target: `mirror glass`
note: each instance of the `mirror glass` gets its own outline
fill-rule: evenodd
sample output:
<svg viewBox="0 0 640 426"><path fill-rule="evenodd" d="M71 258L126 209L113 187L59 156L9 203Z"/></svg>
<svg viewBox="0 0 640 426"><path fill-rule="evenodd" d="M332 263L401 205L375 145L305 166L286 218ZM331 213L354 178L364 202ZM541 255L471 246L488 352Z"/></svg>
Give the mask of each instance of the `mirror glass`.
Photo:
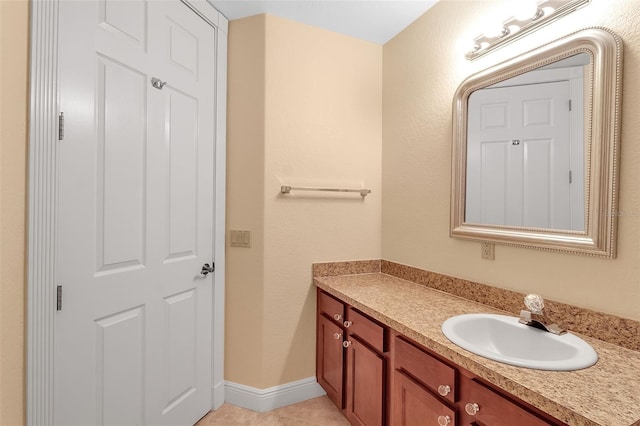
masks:
<svg viewBox="0 0 640 426"><path fill-rule="evenodd" d="M616 197L619 127L619 97L622 49L620 39L609 30L598 28L583 30L471 76L462 83L454 97L454 114L451 236L492 242L609 257L615 257Z"/></svg>
<svg viewBox="0 0 640 426"><path fill-rule="evenodd" d="M584 156L585 75L589 75L590 57L587 53L580 53L475 91L468 98L466 188L465 222L472 223L583 231L585 229Z"/></svg>

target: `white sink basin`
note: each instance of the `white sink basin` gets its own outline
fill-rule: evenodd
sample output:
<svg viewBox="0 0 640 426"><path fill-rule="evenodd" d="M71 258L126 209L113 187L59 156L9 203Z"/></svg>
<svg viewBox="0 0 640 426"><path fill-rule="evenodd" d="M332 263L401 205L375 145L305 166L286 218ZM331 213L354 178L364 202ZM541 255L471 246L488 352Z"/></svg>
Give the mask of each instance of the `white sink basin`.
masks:
<svg viewBox="0 0 640 426"><path fill-rule="evenodd" d="M582 339L570 333L558 335L518 323L518 318L509 316L490 314L466 314L449 318L442 325L442 330L445 336L455 344L478 355L497 361L516 366L544 370L567 371L580 369L589 367L596 363L598 356L594 349Z"/></svg>

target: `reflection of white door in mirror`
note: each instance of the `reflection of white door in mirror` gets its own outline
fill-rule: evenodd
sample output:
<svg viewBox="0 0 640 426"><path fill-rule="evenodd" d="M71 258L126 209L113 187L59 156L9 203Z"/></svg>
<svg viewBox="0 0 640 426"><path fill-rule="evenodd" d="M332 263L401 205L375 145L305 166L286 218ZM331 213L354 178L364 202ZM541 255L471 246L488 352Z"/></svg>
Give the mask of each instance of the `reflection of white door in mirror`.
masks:
<svg viewBox="0 0 640 426"><path fill-rule="evenodd" d="M582 151L582 74L582 66L576 69L539 70L526 74L526 80L519 78L473 92L469 98L469 110L467 152L467 185L465 222L554 229L584 230L584 204L582 158L573 171L570 159L572 149ZM576 126L578 131L570 132Z"/></svg>
<svg viewBox="0 0 640 426"><path fill-rule="evenodd" d="M465 222L533 228L560 229L581 231L585 229L584 162L584 71L590 60L589 55L582 53L473 92L469 98L467 154L467 184L465 214Z"/></svg>

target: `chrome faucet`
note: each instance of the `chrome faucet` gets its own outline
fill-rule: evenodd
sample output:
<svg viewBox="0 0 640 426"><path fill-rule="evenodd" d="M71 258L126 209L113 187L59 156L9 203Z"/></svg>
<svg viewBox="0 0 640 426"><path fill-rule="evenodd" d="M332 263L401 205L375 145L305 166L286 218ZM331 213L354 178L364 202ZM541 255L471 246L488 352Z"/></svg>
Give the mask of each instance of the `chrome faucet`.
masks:
<svg viewBox="0 0 640 426"><path fill-rule="evenodd" d="M521 310L519 321L522 324L534 327L558 335L566 334L567 330L554 323L548 324L548 323L543 312L544 308L544 300L540 295L534 294L528 294L524 299L524 304L530 310Z"/></svg>

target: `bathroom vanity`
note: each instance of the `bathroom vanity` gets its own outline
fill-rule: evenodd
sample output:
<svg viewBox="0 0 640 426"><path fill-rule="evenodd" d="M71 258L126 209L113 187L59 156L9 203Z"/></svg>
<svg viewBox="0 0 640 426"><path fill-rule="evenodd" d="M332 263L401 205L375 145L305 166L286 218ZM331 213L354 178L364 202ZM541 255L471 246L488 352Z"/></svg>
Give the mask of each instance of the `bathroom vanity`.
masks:
<svg viewBox="0 0 640 426"><path fill-rule="evenodd" d="M459 366L440 357L433 352L338 300L318 289L317 368L318 380L334 403L343 410L352 424L361 425L418 425L473 425L478 423L496 425L564 425L564 423L552 418L483 381Z"/></svg>
<svg viewBox="0 0 640 426"><path fill-rule="evenodd" d="M507 365L475 355L451 343L441 332L440 327L446 318L465 313L484 312L505 313L488 306L381 273L366 273L353 275L314 277L317 290L317 380L353 425L493 425L604 425L627 426L640 424L640 353L591 338L583 336L598 353L600 360L592 367L581 370L560 372L529 369Z"/></svg>

